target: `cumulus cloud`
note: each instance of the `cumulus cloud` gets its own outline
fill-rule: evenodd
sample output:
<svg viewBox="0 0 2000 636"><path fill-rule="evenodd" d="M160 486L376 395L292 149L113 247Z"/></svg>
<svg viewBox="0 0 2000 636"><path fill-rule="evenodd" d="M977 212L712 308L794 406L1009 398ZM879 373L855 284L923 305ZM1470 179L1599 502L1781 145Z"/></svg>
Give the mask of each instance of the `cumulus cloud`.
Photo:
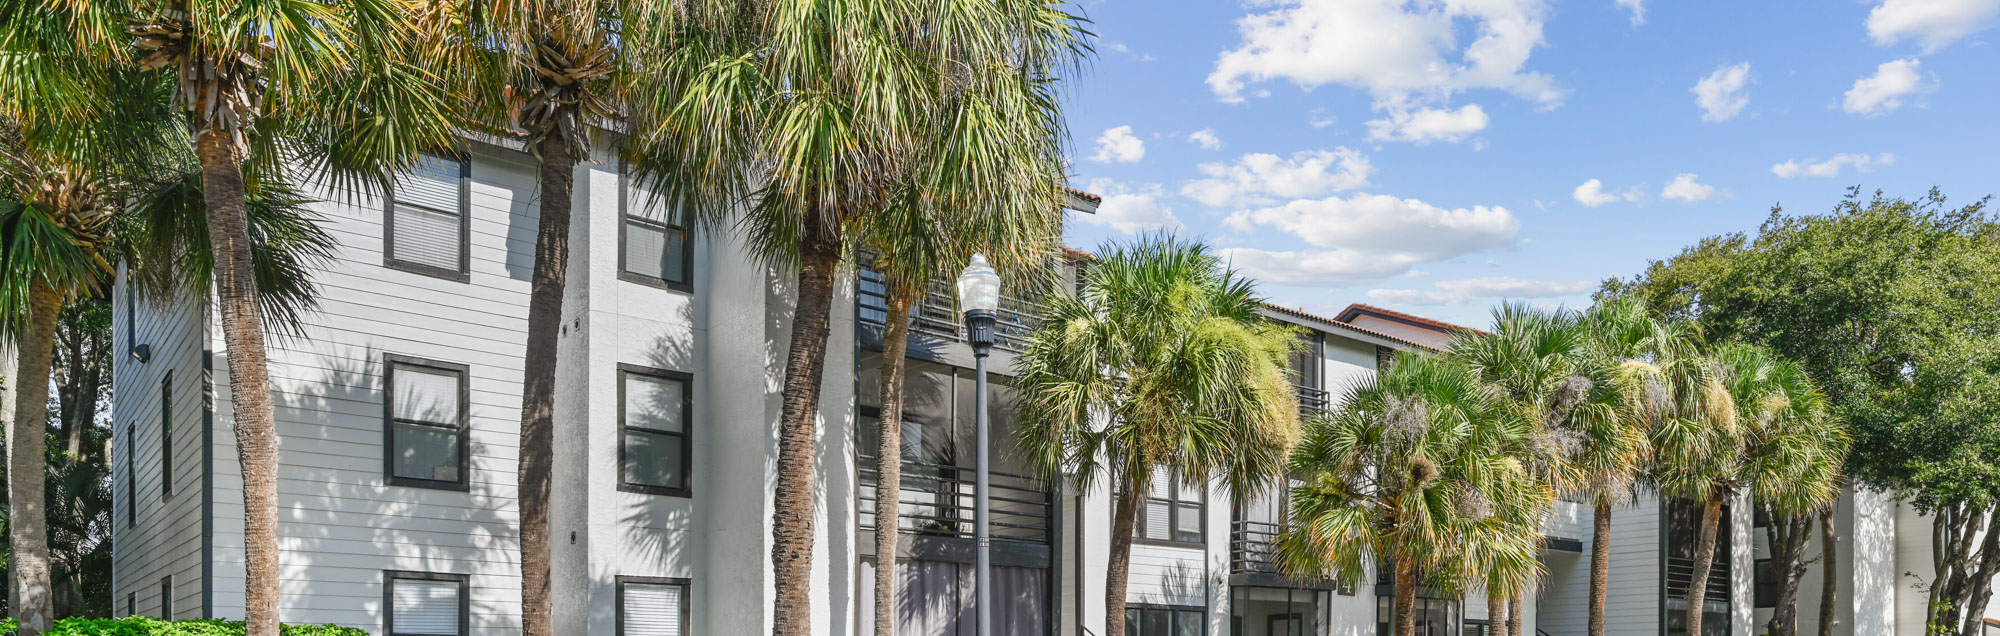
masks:
<svg viewBox="0 0 2000 636"><path fill-rule="evenodd" d="M1456 110L1431 108L1424 108L1413 111L1397 108L1391 108L1388 117L1367 122L1370 141L1404 141L1424 145L1434 141L1458 142L1485 129L1491 121L1478 104L1468 104Z"/></svg>
<svg viewBox="0 0 2000 636"><path fill-rule="evenodd" d="M1333 124L1336 122L1336 117L1328 113L1326 108L1321 107L1312 109L1309 113L1309 125L1315 128L1324 128Z"/></svg>
<svg viewBox="0 0 2000 636"><path fill-rule="evenodd" d="M1144 141L1133 135L1131 126L1127 125L1107 129L1095 141L1096 152L1090 157L1091 160L1102 163L1135 163L1141 160L1145 153Z"/></svg>
<svg viewBox="0 0 2000 636"><path fill-rule="evenodd" d="M1878 66L1875 74L1857 80L1850 89L1844 93L1843 110L1850 113L1871 117L1894 111L1902 106L1904 98L1928 93L1935 90L1935 82L1928 82L1920 72L1920 61L1914 58L1905 58L1884 63Z"/></svg>
<svg viewBox="0 0 2000 636"><path fill-rule="evenodd" d="M1557 281L1524 279L1508 276L1495 276L1442 281L1437 281L1430 289L1375 289L1368 292L1370 299L1386 303L1406 305L1459 305L1482 299L1528 299L1549 298L1581 294L1596 288L1597 283L1590 280Z"/></svg>
<svg viewBox="0 0 2000 636"><path fill-rule="evenodd" d="M1702 113L1702 120L1708 122L1720 122L1736 117L1749 104L1749 97L1745 91L1750 78L1750 63L1742 63L1721 66L1698 82L1691 90Z"/></svg>
<svg viewBox="0 0 2000 636"><path fill-rule="evenodd" d="M1598 179L1593 178L1576 187L1573 191L1573 199L1589 207L1596 207L1607 204L1622 201L1633 201L1638 199L1638 193L1636 187L1623 193L1615 193L1605 192L1603 183Z"/></svg>
<svg viewBox="0 0 2000 636"><path fill-rule="evenodd" d="M1481 251L1514 247L1520 235L1520 222L1508 209L1496 206L1448 209L1417 200L1384 195L1356 194L1344 198L1302 199L1275 206L1233 213L1224 221L1228 227L1246 232L1257 226L1273 228L1291 234L1316 247L1345 249L1415 262L1443 259Z"/></svg>
<svg viewBox="0 0 2000 636"><path fill-rule="evenodd" d="M1815 158L1800 160L1790 160L1771 166L1772 173L1781 178L1789 179L1803 176L1822 177L1831 177L1838 176L1844 167L1850 166L1860 172L1868 172L1877 166L1886 166L1894 163L1895 156L1887 152L1872 157L1865 154L1842 153L1834 156L1825 161L1819 161Z"/></svg>
<svg viewBox="0 0 2000 636"><path fill-rule="evenodd" d="M1206 150L1219 150L1222 146L1222 142L1213 129L1202 129L1189 134L1187 138L1191 142Z"/></svg>
<svg viewBox="0 0 2000 636"><path fill-rule="evenodd" d="M1866 22L1868 33L1877 45L1890 46L1909 39L1919 42L1925 53L1935 52L1951 43L1988 27L2000 13L2000 0L1884 0L1871 10Z"/></svg>
<svg viewBox="0 0 2000 636"><path fill-rule="evenodd" d="M1070 218L1092 225L1108 228L1128 235L1150 230L1180 230L1183 226L1170 207L1162 202L1165 193L1158 184L1142 184L1131 186L1109 179L1099 178L1089 182L1089 190L1103 198L1095 214L1076 214Z"/></svg>
<svg viewBox="0 0 2000 636"><path fill-rule="evenodd" d="M1630 17L1630 21L1633 26L1638 26L1645 23L1645 0L1615 0L1617 5L1627 11Z"/></svg>
<svg viewBox="0 0 2000 636"><path fill-rule="evenodd" d="M1215 162L1201 164L1196 168L1204 177L1185 184L1180 191L1182 195L1213 207L1268 205L1278 200L1317 196L1366 186L1374 168L1368 158L1357 151L1342 147L1329 150L1314 150L1295 152L1288 159L1266 153L1249 153L1229 163Z"/></svg>
<svg viewBox="0 0 2000 636"><path fill-rule="evenodd" d="M1219 252L1231 266L1262 283L1274 285L1318 286L1342 286L1373 283L1407 274L1417 261L1401 255L1377 255L1355 250L1301 251L1269 251L1253 248L1232 248Z"/></svg>
<svg viewBox="0 0 2000 636"><path fill-rule="evenodd" d="M1710 198L1716 194L1716 190L1713 186L1697 183L1698 175L1693 173L1679 173L1660 191L1660 196L1665 199L1678 200L1689 203L1698 202Z"/></svg>

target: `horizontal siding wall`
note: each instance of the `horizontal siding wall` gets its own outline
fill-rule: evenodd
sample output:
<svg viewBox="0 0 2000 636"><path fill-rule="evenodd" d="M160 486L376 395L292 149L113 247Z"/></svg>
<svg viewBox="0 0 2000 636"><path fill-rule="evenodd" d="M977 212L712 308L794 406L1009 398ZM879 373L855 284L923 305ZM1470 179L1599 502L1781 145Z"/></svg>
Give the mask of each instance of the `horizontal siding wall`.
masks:
<svg viewBox="0 0 2000 636"><path fill-rule="evenodd" d="M271 386L281 440L279 483L282 619L292 623L333 623L381 633L385 569L469 575L470 634L512 634L519 630L517 466L520 393L528 289L536 230L534 164L526 155L475 144L471 150L469 282L458 282L384 267L383 201L372 194L319 192L315 209L339 244L335 263L319 275L321 310L305 317L307 338L271 341ZM384 354L393 354L466 365L469 426L467 492L390 485L384 473ZM239 608L243 601L241 478L226 412L217 413L217 463L217 538L218 580Z"/></svg>
<svg viewBox="0 0 2000 636"><path fill-rule="evenodd" d="M161 578L171 576L173 618L203 617L202 438L204 411L204 348L207 343L204 303L196 296L183 297L164 307L134 296L122 272L114 290L113 449L112 483L113 493L113 615L124 616L130 609L141 615L161 617ZM162 449L162 381L171 371L173 448ZM127 354L135 343L149 346L150 360L141 364ZM164 475L163 454L172 453L172 475ZM170 481L172 495L164 494Z"/></svg>
<svg viewBox="0 0 2000 636"><path fill-rule="evenodd" d="M1621 636L1655 636L1661 632L1661 511L1659 499L1650 494L1642 494L1629 505L1614 506L1612 513L1612 547L1606 609L1606 633Z"/></svg>

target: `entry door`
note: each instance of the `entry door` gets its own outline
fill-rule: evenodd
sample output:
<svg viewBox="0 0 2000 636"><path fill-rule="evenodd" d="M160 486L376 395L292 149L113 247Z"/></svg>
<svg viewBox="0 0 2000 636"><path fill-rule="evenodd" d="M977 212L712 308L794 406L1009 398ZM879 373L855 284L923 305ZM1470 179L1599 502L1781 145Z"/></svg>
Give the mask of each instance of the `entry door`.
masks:
<svg viewBox="0 0 2000 636"><path fill-rule="evenodd" d="M1299 613L1272 615L1267 618L1267 636L1311 636L1305 632L1306 626L1303 615Z"/></svg>

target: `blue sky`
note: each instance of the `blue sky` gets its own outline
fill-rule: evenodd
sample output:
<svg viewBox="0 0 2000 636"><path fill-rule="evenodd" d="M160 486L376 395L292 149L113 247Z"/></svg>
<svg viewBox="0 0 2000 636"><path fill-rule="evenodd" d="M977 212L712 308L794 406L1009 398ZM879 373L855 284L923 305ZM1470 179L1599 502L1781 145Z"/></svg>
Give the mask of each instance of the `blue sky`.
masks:
<svg viewBox="0 0 2000 636"><path fill-rule="evenodd" d="M1080 0L1097 38L1098 57L1072 87L1073 185L1107 196L1099 215L1072 215L1067 243L1085 249L1152 228L1173 228L1216 244L1278 304L1329 314L1357 301L1471 325L1485 325L1489 308L1504 298L1581 307L1602 278L1632 274L1707 235L1755 229L1775 203L1796 214L1825 212L1853 185L1913 198L1935 185L1959 203L2000 191L2000 0L1259 0L1237 1Z"/></svg>

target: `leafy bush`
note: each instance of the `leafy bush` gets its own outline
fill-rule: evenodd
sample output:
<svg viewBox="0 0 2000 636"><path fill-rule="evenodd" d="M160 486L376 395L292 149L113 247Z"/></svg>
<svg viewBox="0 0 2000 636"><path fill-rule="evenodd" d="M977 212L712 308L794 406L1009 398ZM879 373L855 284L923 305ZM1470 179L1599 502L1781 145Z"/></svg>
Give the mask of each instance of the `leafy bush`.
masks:
<svg viewBox="0 0 2000 636"><path fill-rule="evenodd" d="M245 632L244 623L237 621L229 622L213 619L166 621L141 615L119 619L70 618L57 621L51 629L44 632L45 636L242 636ZM329 625L284 625L281 629L282 636L366 636L366 632L359 629ZM14 630L11 621L0 630L0 634L11 634Z"/></svg>

